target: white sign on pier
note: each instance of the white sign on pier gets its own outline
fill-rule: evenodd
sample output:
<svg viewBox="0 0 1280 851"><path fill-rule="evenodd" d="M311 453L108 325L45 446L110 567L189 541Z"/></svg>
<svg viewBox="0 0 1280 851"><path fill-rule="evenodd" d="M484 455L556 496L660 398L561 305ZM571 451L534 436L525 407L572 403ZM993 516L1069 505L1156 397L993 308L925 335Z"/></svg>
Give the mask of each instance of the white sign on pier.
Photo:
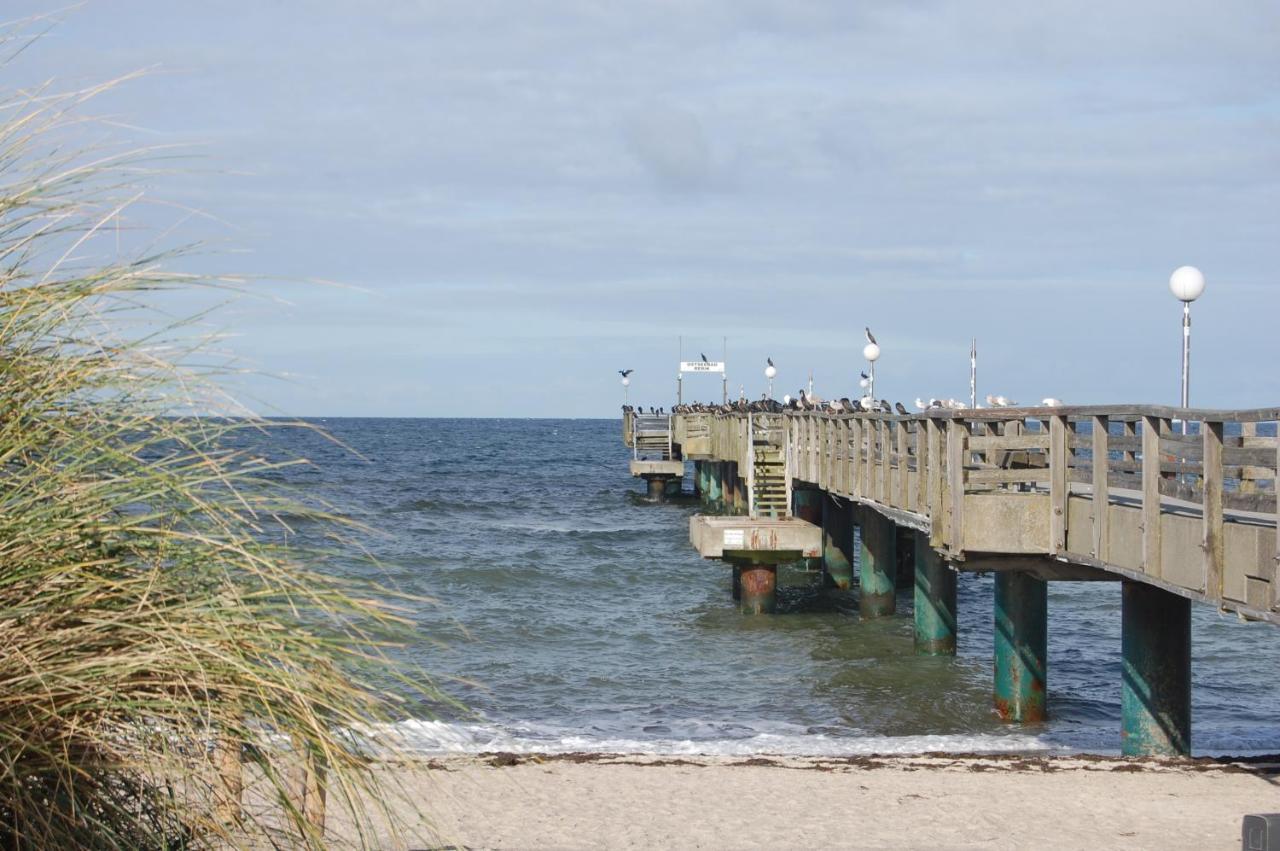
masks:
<svg viewBox="0 0 1280 851"><path fill-rule="evenodd" d="M718 362L698 361L686 362L680 362L680 373L725 373L725 362L722 361Z"/></svg>

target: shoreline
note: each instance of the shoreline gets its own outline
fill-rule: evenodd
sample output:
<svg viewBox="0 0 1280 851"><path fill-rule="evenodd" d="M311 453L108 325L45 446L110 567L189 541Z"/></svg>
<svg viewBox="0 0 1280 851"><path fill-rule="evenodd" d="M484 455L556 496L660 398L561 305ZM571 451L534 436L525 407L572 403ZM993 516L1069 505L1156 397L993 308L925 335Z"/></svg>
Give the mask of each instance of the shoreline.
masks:
<svg viewBox="0 0 1280 851"><path fill-rule="evenodd" d="M630 753L517 753L493 751L480 754L448 754L384 764L380 770L405 805L391 805L406 820L415 808L424 814L398 843L388 835L383 847L394 848L845 848L1238 848L1241 818L1247 813L1280 811L1280 755L1241 758L1140 759L1104 756L945 754L834 757L645 755Z"/></svg>

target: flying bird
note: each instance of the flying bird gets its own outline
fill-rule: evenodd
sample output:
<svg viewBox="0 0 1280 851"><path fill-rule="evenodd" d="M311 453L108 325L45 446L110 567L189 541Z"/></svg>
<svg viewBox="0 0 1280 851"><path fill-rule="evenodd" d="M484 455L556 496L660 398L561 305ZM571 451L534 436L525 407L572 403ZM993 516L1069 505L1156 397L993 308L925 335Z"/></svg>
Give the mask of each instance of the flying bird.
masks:
<svg viewBox="0 0 1280 851"><path fill-rule="evenodd" d="M628 377L634 370L632 369L626 369L624 370L618 370L619 374L624 378Z"/></svg>
<svg viewBox="0 0 1280 851"><path fill-rule="evenodd" d="M869 343L878 345L877 341L868 326L865 329L867 339Z"/></svg>
<svg viewBox="0 0 1280 851"><path fill-rule="evenodd" d="M709 362L707 357L705 353L701 353L701 359L703 363L707 363Z"/></svg>

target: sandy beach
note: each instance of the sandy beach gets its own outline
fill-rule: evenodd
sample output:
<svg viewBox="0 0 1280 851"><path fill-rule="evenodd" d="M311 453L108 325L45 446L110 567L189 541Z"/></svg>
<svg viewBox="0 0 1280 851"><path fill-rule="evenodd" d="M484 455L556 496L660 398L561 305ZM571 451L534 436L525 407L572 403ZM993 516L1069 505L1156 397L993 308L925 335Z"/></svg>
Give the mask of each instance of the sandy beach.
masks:
<svg viewBox="0 0 1280 851"><path fill-rule="evenodd" d="M434 759L393 770L407 797L429 813L434 825L418 824L404 841L386 840L388 847L417 848L1009 848L1238 848L1242 814L1280 810L1280 761L1226 762L1195 760L1168 763L1087 757L1022 757L952 756L824 758L764 757L688 757L492 754Z"/></svg>

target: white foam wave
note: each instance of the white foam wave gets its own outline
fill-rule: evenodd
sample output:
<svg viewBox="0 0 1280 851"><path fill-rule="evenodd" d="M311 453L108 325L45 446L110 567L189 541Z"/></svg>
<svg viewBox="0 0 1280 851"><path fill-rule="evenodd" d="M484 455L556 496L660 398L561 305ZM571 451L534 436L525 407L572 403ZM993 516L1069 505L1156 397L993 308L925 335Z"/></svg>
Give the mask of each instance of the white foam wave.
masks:
<svg viewBox="0 0 1280 851"><path fill-rule="evenodd" d="M1069 751L1033 735L1003 734L892 736L833 736L819 733L791 732L756 732L733 737L709 738L633 738L622 736L592 735L528 726L510 729L484 723L461 723L412 719L371 731L374 739L393 740L398 747L425 754L461 754L500 751L519 753L566 753L579 752L671 755L746 756L763 754L805 756L911 755L929 752L969 753L1056 753Z"/></svg>

